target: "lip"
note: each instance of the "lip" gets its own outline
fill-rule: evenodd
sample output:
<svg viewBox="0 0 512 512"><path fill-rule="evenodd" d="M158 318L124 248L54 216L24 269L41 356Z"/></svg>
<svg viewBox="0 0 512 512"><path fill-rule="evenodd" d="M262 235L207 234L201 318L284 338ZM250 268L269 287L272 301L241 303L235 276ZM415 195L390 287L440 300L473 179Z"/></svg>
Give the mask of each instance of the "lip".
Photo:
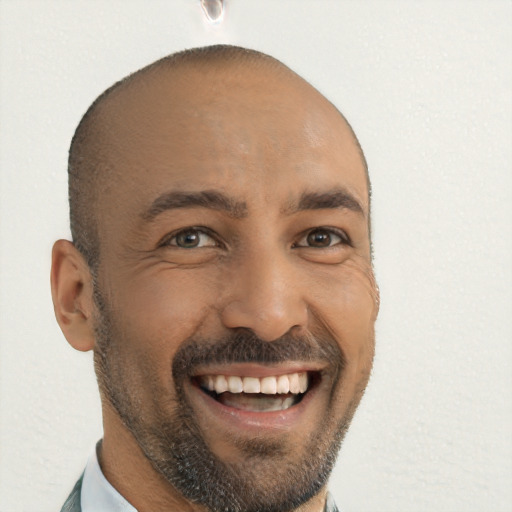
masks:
<svg viewBox="0 0 512 512"><path fill-rule="evenodd" d="M322 372L326 366L320 364L297 362L290 362L290 363L275 365L264 365L252 363L243 363L229 364L228 366L216 365L210 365L206 367L199 367L191 376L192 378L207 375L218 375L263 378L265 377L285 375L294 373L313 372Z"/></svg>
<svg viewBox="0 0 512 512"><path fill-rule="evenodd" d="M238 436L245 434L249 436L260 435L264 432L268 435L287 432L295 429L304 424L305 415L314 416L313 405L321 387L321 376L319 382L311 387L303 396L301 401L285 410L265 412L241 410L222 404L200 389L193 378L189 380L187 386L193 407L199 416L206 421L210 428ZM297 363L275 366L266 366L250 363L243 363L220 367L210 366L206 369L198 369L193 376L210 375L243 376L256 377L275 376L304 371L315 372L321 375L322 366L311 364Z"/></svg>

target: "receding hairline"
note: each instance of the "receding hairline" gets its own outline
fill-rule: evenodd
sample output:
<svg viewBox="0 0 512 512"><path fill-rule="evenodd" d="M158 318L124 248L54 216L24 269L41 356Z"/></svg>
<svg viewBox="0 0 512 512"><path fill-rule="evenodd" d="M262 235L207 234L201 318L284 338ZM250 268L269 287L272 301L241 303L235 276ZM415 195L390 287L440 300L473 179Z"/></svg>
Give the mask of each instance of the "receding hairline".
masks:
<svg viewBox="0 0 512 512"><path fill-rule="evenodd" d="M71 155L75 141L82 128L94 117L94 113L112 96L116 96L132 86L137 85L139 81L147 79L151 75L157 76L163 72L179 72L188 68L193 69L212 67L217 70L221 65L232 70L241 65L250 65L255 71L259 67L272 70L276 73L295 77L299 80L309 85L303 78L279 60L267 54L255 50L237 46L227 45L213 45L188 49L165 56L131 73L113 84L97 97L89 107L78 125L69 150Z"/></svg>
<svg viewBox="0 0 512 512"><path fill-rule="evenodd" d="M364 170L369 199L371 195L371 186L366 158L358 139L351 125L340 110L312 84L275 57L253 49L231 45L221 44L187 49L163 57L137 70L116 82L97 97L85 113L76 130L69 151L69 163L71 168L77 141L84 143L93 139L94 130L89 130L100 117L100 113L109 103L109 99L113 100L131 88L142 84L152 77L157 81L162 79L162 73L171 75L168 79L172 80L189 71L210 70L214 73L224 72L233 76L237 74L244 76L247 69L257 73L259 69L272 72L275 78L281 78L292 86L299 86L322 101L341 121L348 131L358 151Z"/></svg>
<svg viewBox="0 0 512 512"><path fill-rule="evenodd" d="M313 85L278 59L256 50L232 45L213 45L188 49L168 55L128 75L115 83L98 96L85 113L80 122L71 143L69 154L71 161L76 143L88 126L96 120L96 114L100 112L103 106L109 103L109 98L114 98L131 88L150 78L161 79L162 73L182 74L188 70L196 71L201 69L217 73L224 71L233 75L238 74L243 75L246 68L256 73L259 69L270 71L277 77L302 86L305 90L321 99L326 105L336 113L347 127L360 152L363 164L367 173L367 164L359 142L352 127L340 110Z"/></svg>

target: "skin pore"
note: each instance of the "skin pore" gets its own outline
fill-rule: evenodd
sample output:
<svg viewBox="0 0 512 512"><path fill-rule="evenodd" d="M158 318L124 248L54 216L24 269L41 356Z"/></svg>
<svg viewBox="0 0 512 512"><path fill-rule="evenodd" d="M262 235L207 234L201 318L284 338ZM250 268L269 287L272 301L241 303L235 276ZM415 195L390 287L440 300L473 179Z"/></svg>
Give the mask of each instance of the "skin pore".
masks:
<svg viewBox="0 0 512 512"><path fill-rule="evenodd" d="M378 309L378 295L370 258L368 182L360 150L348 125L327 100L294 73L263 63L259 65L224 63L209 65L184 64L177 69L157 67L109 96L97 110L88 157L105 172L98 176L93 201L100 251L97 269L92 272L80 252L67 241L57 241L53 251L52 288L57 318L69 342L79 350L93 350L103 409L104 435L99 461L107 480L140 512L165 510L254 512L323 511L327 480L343 437L366 386L370 373L374 350L374 324ZM263 379L297 372L308 374L309 389L286 410L270 412L246 411L276 396L231 396L228 402L203 389L209 377L222 375Z"/></svg>

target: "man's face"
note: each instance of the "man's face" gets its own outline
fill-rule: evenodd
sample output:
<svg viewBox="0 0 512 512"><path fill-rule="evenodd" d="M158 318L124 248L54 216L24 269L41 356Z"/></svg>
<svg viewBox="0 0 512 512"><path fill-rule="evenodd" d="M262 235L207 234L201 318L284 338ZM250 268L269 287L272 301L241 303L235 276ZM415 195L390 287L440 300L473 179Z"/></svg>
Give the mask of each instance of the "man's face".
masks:
<svg viewBox="0 0 512 512"><path fill-rule="evenodd" d="M109 174L100 189L100 263L95 297L98 304L96 362L102 392L156 470L185 496L215 510L288 510L307 500L324 486L343 436L366 385L373 360L377 293L370 262L367 183L360 154L347 126L328 103L301 82L266 71L234 73L209 72L207 86L201 72L190 69L171 81L162 78L131 86L108 103L98 135L105 152L100 157Z"/></svg>

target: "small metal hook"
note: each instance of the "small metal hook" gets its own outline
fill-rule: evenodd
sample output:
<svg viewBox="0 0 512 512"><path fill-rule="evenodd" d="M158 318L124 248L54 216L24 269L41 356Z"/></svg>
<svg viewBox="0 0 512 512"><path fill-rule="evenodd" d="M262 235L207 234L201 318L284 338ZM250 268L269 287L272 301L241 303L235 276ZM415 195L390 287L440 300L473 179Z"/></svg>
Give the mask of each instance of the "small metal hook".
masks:
<svg viewBox="0 0 512 512"><path fill-rule="evenodd" d="M201 5L208 21L212 23L218 23L222 21L224 13L224 0L201 0Z"/></svg>

